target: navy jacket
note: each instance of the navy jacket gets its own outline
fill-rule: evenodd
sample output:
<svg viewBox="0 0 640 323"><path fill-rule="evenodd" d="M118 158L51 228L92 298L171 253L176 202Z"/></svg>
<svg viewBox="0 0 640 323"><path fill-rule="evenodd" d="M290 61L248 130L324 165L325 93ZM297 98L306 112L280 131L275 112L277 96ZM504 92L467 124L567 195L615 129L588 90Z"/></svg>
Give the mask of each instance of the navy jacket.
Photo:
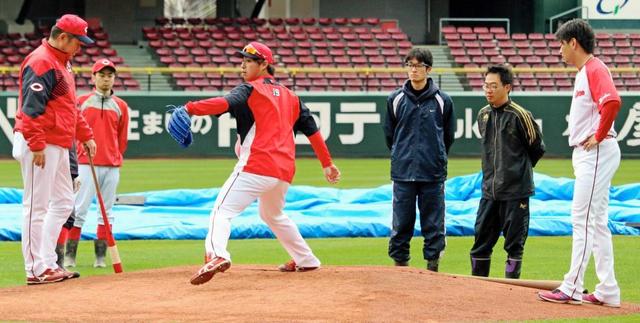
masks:
<svg viewBox="0 0 640 323"><path fill-rule="evenodd" d="M456 125L453 102L449 96L438 88L430 77L427 81L427 90L417 97L412 93L410 80L406 81L403 87L396 90L387 97L387 114L384 126L386 143L391 152L391 179L395 181L415 181L436 182L445 181L447 176L447 154L454 140L455 126Z"/></svg>

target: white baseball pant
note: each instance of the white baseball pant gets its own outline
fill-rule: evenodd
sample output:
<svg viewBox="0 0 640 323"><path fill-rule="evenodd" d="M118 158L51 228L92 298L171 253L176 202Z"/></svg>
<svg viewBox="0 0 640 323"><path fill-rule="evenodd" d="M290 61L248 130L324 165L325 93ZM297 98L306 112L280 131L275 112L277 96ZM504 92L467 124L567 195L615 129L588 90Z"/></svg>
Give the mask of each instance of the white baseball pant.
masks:
<svg viewBox="0 0 640 323"><path fill-rule="evenodd" d="M56 243L62 227L66 221L73 208L73 192L69 162L69 153L68 149L55 145L47 144L44 150L45 160L45 167L41 168L33 165L33 155L21 133L15 132L12 153L13 157L20 163L24 189L23 200L22 251L25 262L25 269L27 277L33 277L41 275L46 269L57 269L57 256L55 252Z"/></svg>
<svg viewBox="0 0 640 323"><path fill-rule="evenodd" d="M224 184L218 195L210 216L210 226L205 242L206 251L208 258L219 257L231 260L227 247L231 231L231 220L237 216L258 198L260 217L270 228L282 245L298 266L307 267L315 267L320 266L320 262L301 235L295 223L282 212L285 204L285 196L288 189L289 183L273 177L264 176L243 172L233 172Z"/></svg>
<svg viewBox="0 0 640 323"><path fill-rule="evenodd" d="M595 259L595 268L599 283L595 289L595 296L600 300L607 303L620 304L620 290L614 274L614 258L611 233L608 227L608 213L609 191L612 179L620 163L621 156L619 147L615 138L607 138L591 151L587 151L580 147L574 148L572 160L575 176L574 193L572 207L573 238L571 266L559 290L575 299L582 299L582 295L585 273L592 251Z"/></svg>
<svg viewBox="0 0 640 323"><path fill-rule="evenodd" d="M90 165L80 164L78 170L78 178L81 184L76 196L75 203L75 219L74 226L81 228L85 222L90 205L96 196L96 206L97 204L97 194L93 180ZM103 199L106 213L110 223L113 225L114 219L113 215L111 211L116 199L116 191L119 180L119 167L99 166L94 166L98 183ZM99 205L96 207L97 221L99 225L104 225L104 222Z"/></svg>

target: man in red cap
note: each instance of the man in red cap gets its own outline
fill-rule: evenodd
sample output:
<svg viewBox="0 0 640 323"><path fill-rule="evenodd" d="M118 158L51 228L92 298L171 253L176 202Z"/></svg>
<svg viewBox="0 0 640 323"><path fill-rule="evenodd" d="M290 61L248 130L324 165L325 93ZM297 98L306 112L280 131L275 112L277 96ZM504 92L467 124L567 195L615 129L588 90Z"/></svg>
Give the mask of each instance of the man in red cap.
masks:
<svg viewBox="0 0 640 323"><path fill-rule="evenodd" d="M91 155L95 155L96 147L91 130L77 108L74 77L70 62L82 44L93 43L87 36L87 22L74 15L66 15L61 17L51 31L49 38L43 40L41 45L27 56L21 66L19 81L19 107L15 124L12 156L20 163L24 187L23 202L22 248L28 285L57 282L77 276L56 265L55 245L62 226L73 209L73 192L69 160L69 150L77 138Z"/></svg>
<svg viewBox="0 0 640 323"><path fill-rule="evenodd" d="M340 172L333 162L323 138L309 110L298 96L274 79L273 55L268 47L258 42L252 42L237 54L242 56L241 74L245 82L232 89L230 93L224 96L189 103L177 109L185 109L189 115L220 115L227 112L236 119L238 137L235 150L239 160L234 170L219 192L211 213L209 231L205 241L206 263L191 279L192 284L201 284L210 280L216 273L225 271L232 265L227 247L231 229L231 220L258 199L260 218L265 221L292 259L278 268L282 271L289 272L314 270L320 266L320 262L303 238L294 222L283 213L286 193L295 173L295 144L294 135L298 130L308 138L322 166L326 180L333 184L340 180Z"/></svg>
<svg viewBox="0 0 640 323"><path fill-rule="evenodd" d="M96 61L92 69L92 80L95 85L94 91L78 97L78 105L83 116L92 129L97 143L101 148L93 158L96 173L109 222L113 223L114 219L111 210L116 198L116 190L119 180L119 171L128 142L129 109L127 103L113 94L113 87L116 76L116 68L113 62L105 58L101 58ZM75 218L73 226L69 229L64 262L66 267L76 267L76 255L82 227L85 222L90 205L96 194L88 157L85 150L78 147L78 178L80 183L75 203ZM97 240L93 240L96 260L93 267L100 268L106 267L105 259L107 247L106 234L103 218L98 210Z"/></svg>

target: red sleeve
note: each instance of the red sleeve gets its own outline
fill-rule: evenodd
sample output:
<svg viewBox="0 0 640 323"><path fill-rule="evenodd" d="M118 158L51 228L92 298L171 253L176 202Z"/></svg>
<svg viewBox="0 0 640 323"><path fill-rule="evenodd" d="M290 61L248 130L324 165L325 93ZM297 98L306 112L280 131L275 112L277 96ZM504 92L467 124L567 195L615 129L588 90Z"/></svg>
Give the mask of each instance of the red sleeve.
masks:
<svg viewBox="0 0 640 323"><path fill-rule="evenodd" d="M612 101L616 101L621 102L621 100L616 89L610 73L606 66L600 61L596 59L591 59L586 66L587 70L587 77L593 102L597 103L599 111L602 113L602 109L605 103Z"/></svg>
<svg viewBox="0 0 640 323"><path fill-rule="evenodd" d="M86 121L84 117L80 111L78 110L77 120L76 127L76 138L82 143L89 140L94 138L92 130Z"/></svg>
<svg viewBox="0 0 640 323"><path fill-rule="evenodd" d="M129 108L127 104L123 100L119 100L118 102L121 112L121 116L120 121L118 127L118 143L119 151L123 157L127 148L128 142L129 115Z"/></svg>
<svg viewBox="0 0 640 323"><path fill-rule="evenodd" d="M217 97L193 102L188 102L185 106L186 110L189 115L218 115L224 113L228 111L229 105L228 101L223 97Z"/></svg>
<svg viewBox="0 0 640 323"><path fill-rule="evenodd" d="M317 132L310 136L308 138L316 155L320 161L323 168L330 166L332 162L331 156L325 142L319 130Z"/></svg>
<svg viewBox="0 0 640 323"><path fill-rule="evenodd" d="M602 107L600 111L600 118L599 125L597 131L595 135L595 139L600 142L606 138L619 111L621 106L620 101L608 101Z"/></svg>

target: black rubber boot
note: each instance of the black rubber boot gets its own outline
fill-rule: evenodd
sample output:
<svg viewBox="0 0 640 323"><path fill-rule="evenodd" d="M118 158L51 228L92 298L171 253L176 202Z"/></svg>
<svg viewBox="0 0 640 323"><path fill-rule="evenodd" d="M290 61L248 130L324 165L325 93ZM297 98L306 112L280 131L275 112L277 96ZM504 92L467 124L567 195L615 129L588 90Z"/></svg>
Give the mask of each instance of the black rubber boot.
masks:
<svg viewBox="0 0 640 323"><path fill-rule="evenodd" d="M471 261L472 275L475 276L481 276L488 277L490 272L491 258L475 258L471 257Z"/></svg>
<svg viewBox="0 0 640 323"><path fill-rule="evenodd" d="M505 265L505 278L518 279L520 278L521 271L522 261L523 260L519 259L508 258Z"/></svg>
<svg viewBox="0 0 640 323"><path fill-rule="evenodd" d="M59 267L64 268L64 259L65 245L63 244L57 244L55 249L57 257L57 261L56 262Z"/></svg>
<svg viewBox="0 0 640 323"><path fill-rule="evenodd" d="M432 260L427 260L427 270L434 272L438 272L439 264L439 259L434 259Z"/></svg>
<svg viewBox="0 0 640 323"><path fill-rule="evenodd" d="M94 248L96 259L94 265L95 268L105 268L106 264L105 260L107 247L107 241L103 239L97 239L99 240L94 240Z"/></svg>
<svg viewBox="0 0 640 323"><path fill-rule="evenodd" d="M69 239L66 244L66 249L64 259L64 264L68 267L75 267L76 265L76 257L79 240L75 240Z"/></svg>
<svg viewBox="0 0 640 323"><path fill-rule="evenodd" d="M402 266L400 267L409 266L409 261L394 261L394 265L397 266Z"/></svg>

